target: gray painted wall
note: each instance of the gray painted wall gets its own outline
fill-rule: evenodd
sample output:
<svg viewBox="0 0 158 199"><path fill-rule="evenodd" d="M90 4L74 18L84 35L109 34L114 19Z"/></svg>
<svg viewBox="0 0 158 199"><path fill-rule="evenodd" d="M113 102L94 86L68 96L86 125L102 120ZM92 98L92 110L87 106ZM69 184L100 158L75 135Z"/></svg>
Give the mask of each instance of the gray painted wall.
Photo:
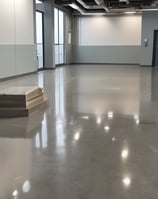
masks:
<svg viewBox="0 0 158 199"><path fill-rule="evenodd" d="M48 0L43 4L45 4L44 21L44 56L45 68L53 68L55 67L54 60L54 1L52 0Z"/></svg>
<svg viewBox="0 0 158 199"><path fill-rule="evenodd" d="M152 11L148 12L143 12L142 15L142 44L141 48L140 63L143 66L150 66L152 65L153 53L153 46L154 34L154 30L157 29L158 31L158 11ZM148 40L148 46L145 46L144 43L144 39L147 38Z"/></svg>
<svg viewBox="0 0 158 199"><path fill-rule="evenodd" d="M140 46L73 46L73 51L72 62L75 63L99 63L118 64L128 64L126 63L133 64L138 64L140 61Z"/></svg>

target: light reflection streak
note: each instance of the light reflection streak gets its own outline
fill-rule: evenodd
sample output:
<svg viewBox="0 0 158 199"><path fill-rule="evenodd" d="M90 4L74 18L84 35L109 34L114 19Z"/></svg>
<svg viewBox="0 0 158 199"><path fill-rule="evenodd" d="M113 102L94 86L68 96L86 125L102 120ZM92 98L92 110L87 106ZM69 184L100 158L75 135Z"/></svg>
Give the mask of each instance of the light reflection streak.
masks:
<svg viewBox="0 0 158 199"><path fill-rule="evenodd" d="M19 194L18 190L14 190L16 191L13 191L12 195L14 199L17 199Z"/></svg>
<svg viewBox="0 0 158 199"><path fill-rule="evenodd" d="M48 134L47 127L46 114L44 115L44 119L42 123L42 146L43 150L45 148L47 148L48 144L48 137L47 132Z"/></svg>
<svg viewBox="0 0 158 199"><path fill-rule="evenodd" d="M123 185L128 188L131 184L131 178L129 176L125 176L122 180Z"/></svg>
<svg viewBox="0 0 158 199"><path fill-rule="evenodd" d="M109 111L108 114L107 114L109 119L112 119L114 114L113 113L112 111Z"/></svg>
<svg viewBox="0 0 158 199"><path fill-rule="evenodd" d="M78 141L80 137L80 132L76 132L74 136L74 140Z"/></svg>
<svg viewBox="0 0 158 199"><path fill-rule="evenodd" d="M102 121L100 116L98 116L97 119L97 123L98 125L101 124Z"/></svg>
<svg viewBox="0 0 158 199"><path fill-rule="evenodd" d="M23 185L22 187L22 191L25 193L27 193L31 190L31 186L30 181L26 180Z"/></svg>
<svg viewBox="0 0 158 199"><path fill-rule="evenodd" d="M104 130L108 133L110 129L110 127L106 125L105 127L104 125Z"/></svg>
<svg viewBox="0 0 158 199"><path fill-rule="evenodd" d="M59 152L59 149L63 149L62 152L65 152L65 137L64 130L65 112L65 95L64 74L64 70L62 69L57 69L55 73L55 111L57 119L56 124L56 145ZM61 153L61 150L60 151Z"/></svg>
<svg viewBox="0 0 158 199"><path fill-rule="evenodd" d="M129 154L129 153L128 149L123 149L121 153L122 160L123 159L127 159Z"/></svg>

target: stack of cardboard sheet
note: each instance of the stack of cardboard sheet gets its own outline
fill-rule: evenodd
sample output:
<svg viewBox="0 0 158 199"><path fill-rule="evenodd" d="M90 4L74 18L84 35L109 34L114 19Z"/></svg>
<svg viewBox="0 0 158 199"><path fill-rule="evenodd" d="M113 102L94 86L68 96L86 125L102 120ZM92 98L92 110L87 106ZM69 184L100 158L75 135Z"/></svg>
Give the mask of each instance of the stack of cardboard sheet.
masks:
<svg viewBox="0 0 158 199"><path fill-rule="evenodd" d="M47 98L44 95L43 89L42 89L38 87L11 87L0 91L0 117L15 117L28 116L30 111L31 111L38 106L47 102Z"/></svg>

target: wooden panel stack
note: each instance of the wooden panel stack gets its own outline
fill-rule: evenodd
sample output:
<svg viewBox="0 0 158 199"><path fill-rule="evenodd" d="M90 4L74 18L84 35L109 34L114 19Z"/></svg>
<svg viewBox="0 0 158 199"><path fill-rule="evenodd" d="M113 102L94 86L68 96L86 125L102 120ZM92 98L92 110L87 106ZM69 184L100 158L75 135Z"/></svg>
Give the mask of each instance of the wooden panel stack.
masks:
<svg viewBox="0 0 158 199"><path fill-rule="evenodd" d="M28 116L30 111L37 107L38 106L47 102L48 100L44 95L43 89L38 87L11 87L0 91L0 117L17 117Z"/></svg>

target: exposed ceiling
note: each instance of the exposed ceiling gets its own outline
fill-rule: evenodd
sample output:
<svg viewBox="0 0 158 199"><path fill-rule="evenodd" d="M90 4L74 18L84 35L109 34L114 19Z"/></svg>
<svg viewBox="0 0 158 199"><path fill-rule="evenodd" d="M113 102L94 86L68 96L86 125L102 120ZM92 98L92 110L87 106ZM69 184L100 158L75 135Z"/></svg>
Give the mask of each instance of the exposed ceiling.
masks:
<svg viewBox="0 0 158 199"><path fill-rule="evenodd" d="M153 9L157 9L158 7L158 0L55 0L55 4L61 6L67 7L72 9L74 15L75 14L89 15L94 14L117 14L131 12L139 12L143 10Z"/></svg>

